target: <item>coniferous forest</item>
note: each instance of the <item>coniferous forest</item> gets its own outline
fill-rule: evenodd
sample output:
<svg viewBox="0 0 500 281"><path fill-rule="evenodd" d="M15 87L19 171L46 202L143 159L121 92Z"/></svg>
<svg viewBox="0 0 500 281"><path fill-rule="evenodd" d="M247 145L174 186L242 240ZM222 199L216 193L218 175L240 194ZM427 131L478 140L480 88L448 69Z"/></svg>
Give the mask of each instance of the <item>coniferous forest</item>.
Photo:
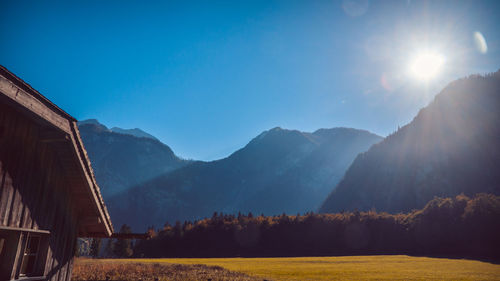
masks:
<svg viewBox="0 0 500 281"><path fill-rule="evenodd" d="M192 222L177 222L174 226L167 224L162 229L157 231L150 229L151 239L135 242L133 257L208 257L303 256L387 254L403 254L433 256L463 257L498 260L500 256L500 224L500 197L489 194L478 194L473 197L459 195L453 198L434 198L424 208L407 213L391 214L374 210L365 212L345 212L330 214L283 215L279 216L229 215L214 213L212 217Z"/></svg>

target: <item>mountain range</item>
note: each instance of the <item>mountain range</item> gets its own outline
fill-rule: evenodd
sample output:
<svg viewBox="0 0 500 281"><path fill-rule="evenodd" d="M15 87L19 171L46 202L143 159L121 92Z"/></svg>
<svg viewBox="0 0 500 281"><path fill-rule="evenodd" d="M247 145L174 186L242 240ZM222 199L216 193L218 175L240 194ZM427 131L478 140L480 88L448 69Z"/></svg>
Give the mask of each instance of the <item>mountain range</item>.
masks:
<svg viewBox="0 0 500 281"><path fill-rule="evenodd" d="M80 122L79 128L114 223L119 226L123 223L131 225L133 229L142 230L151 225L160 226L167 222L173 223L177 220L191 220L211 216L214 212L235 213L239 212L271 215L276 214L316 211L333 186L336 185L357 154L368 149L371 145L382 140L381 137L366 131L347 128L321 129L313 133L308 133L276 127L262 133L249 142L246 146L223 159L208 162L200 161L186 161L176 156L169 147L152 138L128 134L123 130L111 130L94 120Z"/></svg>
<svg viewBox="0 0 500 281"><path fill-rule="evenodd" d="M335 186L358 153L367 149L382 138L369 132L352 129L340 128L319 130L313 133L304 133L299 131L274 128L259 135L243 148L224 159L208 162L198 161L168 173L164 173L154 179L135 187L108 200L111 213L117 223L126 222L136 228L146 225L156 225L179 220L192 220L210 216L216 211L231 214L238 212L271 215L290 213L316 211L333 186Z"/></svg>
<svg viewBox="0 0 500 281"><path fill-rule="evenodd" d="M312 133L284 129L277 127L264 132L253 139L244 147L226 158L210 162L185 160L179 157L166 145L139 129L127 130L116 128L109 129L95 120L84 121L79 124L82 137L87 149L113 221L118 226L124 223L131 225L136 232L153 225L160 228L165 222L192 220L210 216L215 212L234 213L238 212L269 215L302 213L311 211L330 212L373 209L395 213L419 209L436 196L451 197L463 193L469 196L482 192L500 195L500 71L486 76L476 75L454 81L442 90L429 105L423 108L412 121L384 139L367 131L347 128L320 129Z"/></svg>

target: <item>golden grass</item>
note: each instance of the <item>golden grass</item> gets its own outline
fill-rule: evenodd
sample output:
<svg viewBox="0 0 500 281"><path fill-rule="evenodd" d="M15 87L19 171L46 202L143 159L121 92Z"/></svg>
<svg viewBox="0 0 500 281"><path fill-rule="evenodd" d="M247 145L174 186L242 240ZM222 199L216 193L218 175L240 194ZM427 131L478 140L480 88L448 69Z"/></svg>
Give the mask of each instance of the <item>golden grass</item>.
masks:
<svg viewBox="0 0 500 281"><path fill-rule="evenodd" d="M461 260L438 258L414 257L399 255L393 256L359 256L325 257L272 258L212 258L200 259L196 258L190 259L138 259L116 260L96 260L100 263L122 263L133 264L137 263L178 264L190 265L201 264L211 266L219 266L234 272L241 272L261 279L276 280L500 280L500 265L471 260ZM77 264L82 263L78 259Z"/></svg>

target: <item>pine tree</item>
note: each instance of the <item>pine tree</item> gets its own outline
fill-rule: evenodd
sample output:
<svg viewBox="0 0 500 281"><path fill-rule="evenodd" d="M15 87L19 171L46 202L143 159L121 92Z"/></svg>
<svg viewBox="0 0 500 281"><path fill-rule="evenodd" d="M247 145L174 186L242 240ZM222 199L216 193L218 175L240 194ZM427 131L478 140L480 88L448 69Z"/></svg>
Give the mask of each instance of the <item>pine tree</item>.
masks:
<svg viewBox="0 0 500 281"><path fill-rule="evenodd" d="M173 229L174 231L174 235L175 237L179 237L179 238L181 237L183 233L182 229L182 225L181 225L180 221L176 221L175 225Z"/></svg>
<svg viewBox="0 0 500 281"><path fill-rule="evenodd" d="M98 257L99 255L100 250L102 242L101 238L93 238L92 240L91 238L90 244L89 255L93 257L94 258Z"/></svg>
<svg viewBox="0 0 500 281"><path fill-rule="evenodd" d="M113 245L114 247L113 239L105 239L107 240L103 255L108 258L112 257L114 256L114 252Z"/></svg>
<svg viewBox="0 0 500 281"><path fill-rule="evenodd" d="M126 258L132 256L133 253L131 239L116 239L118 240L114 243L113 252L117 258ZM131 228L125 224L120 228L119 234L120 233L124 234L128 233L131 233Z"/></svg>

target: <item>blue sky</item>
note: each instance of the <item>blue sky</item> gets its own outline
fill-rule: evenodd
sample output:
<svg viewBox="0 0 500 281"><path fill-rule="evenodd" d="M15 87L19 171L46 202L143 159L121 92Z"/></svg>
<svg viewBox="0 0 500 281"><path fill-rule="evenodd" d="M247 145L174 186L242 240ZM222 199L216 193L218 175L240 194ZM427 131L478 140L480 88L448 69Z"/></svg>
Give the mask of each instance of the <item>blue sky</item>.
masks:
<svg viewBox="0 0 500 281"><path fill-rule="evenodd" d="M140 128L156 136L184 158L211 160L227 156L263 131L277 126L305 131L342 126L365 129L384 136L410 121L447 83L461 76L495 71L500 68L500 6L497 1L372 1L365 0L325 1L112 1L65 1L60 3L43 1L2 1L0 5L0 63L20 77L79 120L96 118L109 127ZM431 50L442 55L445 62L437 75L425 82L412 76L409 70L412 59L423 50ZM488 50L481 49L474 37L474 32L481 33Z"/></svg>

